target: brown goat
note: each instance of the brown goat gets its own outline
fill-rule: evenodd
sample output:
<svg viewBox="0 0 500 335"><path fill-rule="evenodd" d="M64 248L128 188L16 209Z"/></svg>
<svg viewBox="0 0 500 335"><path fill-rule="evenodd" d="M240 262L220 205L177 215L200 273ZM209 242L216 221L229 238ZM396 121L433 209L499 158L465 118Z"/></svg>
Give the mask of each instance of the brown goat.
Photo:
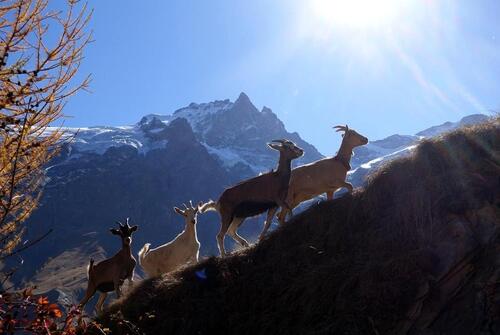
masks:
<svg viewBox="0 0 500 335"><path fill-rule="evenodd" d="M109 229L112 234L120 236L122 241L122 249L112 257L102 261L95 265L92 258L88 268L88 286L85 296L79 304L82 308L97 291L101 292L95 308L99 314L102 310L102 306L107 296L108 292L115 291L118 299L121 295L120 287L127 278L131 287L133 280L134 269L136 265L136 261L131 252L132 233L139 228L136 226L130 227L128 217L125 225L119 222L119 229Z"/></svg>
<svg viewBox="0 0 500 335"><path fill-rule="evenodd" d="M345 181L348 172L351 168L350 163L353 148L363 145L368 144L368 139L347 126L334 126L339 131L344 131L343 138L339 151L336 156L324 159L305 165L296 168L292 170L286 203L288 204L289 208L283 208L278 215L279 223L283 224L287 214L291 215L294 208L304 201L311 199L326 192L327 199L333 199L334 192L343 187L347 188L350 193L353 189L353 185ZM267 230L266 226L261 234L265 234Z"/></svg>
<svg viewBox="0 0 500 335"><path fill-rule="evenodd" d="M247 217L251 217L262 213L268 211L265 227L269 226L274 215L278 207L288 208L285 200L288 192L288 188L291 172L291 161L303 155L304 151L292 142L287 140L273 140L277 143L268 143L269 147L280 152L279 164L276 170L258 176L244 181L232 187L225 190L217 202L211 201L201 206L200 212L203 213L209 210L214 210L218 211L221 217L221 227L217 239L220 255L225 257L226 253L224 246L224 238L227 232L236 242L245 247L248 246L248 242L237 234L237 229Z"/></svg>

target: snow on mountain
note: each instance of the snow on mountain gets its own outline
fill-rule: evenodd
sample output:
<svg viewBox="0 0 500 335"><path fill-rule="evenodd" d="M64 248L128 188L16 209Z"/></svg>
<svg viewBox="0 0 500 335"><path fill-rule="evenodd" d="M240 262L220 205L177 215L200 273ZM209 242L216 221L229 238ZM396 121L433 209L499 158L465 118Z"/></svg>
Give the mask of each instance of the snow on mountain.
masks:
<svg viewBox="0 0 500 335"><path fill-rule="evenodd" d="M352 159L352 166L356 167L368 162L378 159L384 156L386 156L410 146L422 137L410 135L392 135L382 140L371 141L366 145L359 147L355 149L355 154Z"/></svg>
<svg viewBox="0 0 500 335"><path fill-rule="evenodd" d="M354 185L362 185L367 175L381 165L390 161L396 158L403 157L411 153L421 139L437 136L441 134L455 129L462 126L476 124L488 120L488 116L481 114L474 114L462 118L459 122L447 122L437 126L434 126L419 132L414 135L393 135L381 140L373 141L364 146L354 149L355 154L353 157L353 170L349 171L348 178Z"/></svg>
<svg viewBox="0 0 500 335"><path fill-rule="evenodd" d="M73 146L73 153L93 153L102 155L111 147L129 146L137 149L139 153L144 154L153 149L164 147L167 142L162 134L165 128L175 120L182 118L187 120L193 131L198 141L228 169L233 168L238 165L248 166L254 174L268 170L276 165L276 154L265 145L273 139L288 138L303 146L306 151L306 156L301 160L305 162L321 158L321 154L312 146L302 140L297 133L288 133L283 124L269 108L265 107L260 111L255 107L245 93L241 93L234 103L228 99L199 104L193 103L168 115L150 114L143 117L137 124L132 126L112 127L67 128L70 134L76 134Z"/></svg>
<svg viewBox="0 0 500 335"><path fill-rule="evenodd" d="M140 153L145 153L153 149L164 147L167 141L152 138L151 135L163 129L150 129L145 131L136 126L118 126L116 127L104 126L74 128L66 127L61 129L65 131L64 139L70 139L72 152L73 155L84 153L91 153L101 155L105 153L108 149L112 147L129 146L136 149ZM53 131L59 128L48 128L47 131Z"/></svg>
<svg viewBox="0 0 500 335"><path fill-rule="evenodd" d="M228 170L238 167L244 167L254 174L271 169L276 163L276 154L267 148L266 143L274 139L289 138L305 148L306 155L295 163L296 165L322 158L321 154L312 146L302 140L298 134L287 132L283 124L269 108L265 107L260 111L255 107L245 93L241 93L234 103L227 99L204 103L192 103L167 115L149 114L143 117L137 124L129 126L111 127L65 128L70 135L76 135L73 141L71 154L74 158L83 153L103 154L112 147L130 146L143 154L155 149L164 148L168 142L164 133L165 129L175 120L183 118L189 123L197 140ZM488 117L481 114L474 114L463 118L457 122L448 122L426 129L414 135L392 135L381 140L371 141L367 145L356 148L351 163L354 169L350 174L350 178L358 182L372 169L387 161L408 154L421 138L436 136L461 126L485 121Z"/></svg>

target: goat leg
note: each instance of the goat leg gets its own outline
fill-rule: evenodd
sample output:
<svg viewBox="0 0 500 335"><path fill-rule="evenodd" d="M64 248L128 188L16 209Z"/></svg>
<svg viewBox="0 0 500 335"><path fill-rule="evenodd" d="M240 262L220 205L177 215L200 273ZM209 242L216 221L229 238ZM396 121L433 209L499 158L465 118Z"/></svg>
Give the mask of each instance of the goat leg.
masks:
<svg viewBox="0 0 500 335"><path fill-rule="evenodd" d="M238 228L241 224L243 222L244 218L234 218L230 225L228 230L227 232L229 236L230 236L238 243L243 247L248 247L249 243L236 232Z"/></svg>
<svg viewBox="0 0 500 335"><path fill-rule="evenodd" d="M282 225L284 224L286 218L287 212L285 209L281 208L281 209L277 216L279 224Z"/></svg>
<svg viewBox="0 0 500 335"><path fill-rule="evenodd" d="M343 181L340 186L343 187L345 187L349 192L350 193L354 192L353 191L353 185L350 183Z"/></svg>
<svg viewBox="0 0 500 335"><path fill-rule="evenodd" d="M279 207L274 207L270 209L269 209L265 223L264 227L259 237L259 240L262 240L266 234L269 228L273 218L278 208Z"/></svg>
<svg viewBox="0 0 500 335"><path fill-rule="evenodd" d="M134 280L133 282L134 272L133 270L131 274L128 278L127 277L129 289L133 286Z"/></svg>
<svg viewBox="0 0 500 335"><path fill-rule="evenodd" d="M282 210L290 211L291 213L292 209L289 205L286 200L279 200L278 202L277 200L277 205L282 208Z"/></svg>
<svg viewBox="0 0 500 335"><path fill-rule="evenodd" d="M96 290L89 282L85 296L80 302L79 304L80 308L83 308L86 304L92 297L95 294Z"/></svg>
<svg viewBox="0 0 500 335"><path fill-rule="evenodd" d="M107 293L105 292L101 292L99 296L98 301L95 306L95 311L96 309L97 314L101 314L102 312L102 307L104 303L107 296Z"/></svg>
<svg viewBox="0 0 500 335"><path fill-rule="evenodd" d="M119 299L121 296L121 290L120 286L123 282L122 280L118 279L119 280L114 280L114 287L116 294L117 299Z"/></svg>

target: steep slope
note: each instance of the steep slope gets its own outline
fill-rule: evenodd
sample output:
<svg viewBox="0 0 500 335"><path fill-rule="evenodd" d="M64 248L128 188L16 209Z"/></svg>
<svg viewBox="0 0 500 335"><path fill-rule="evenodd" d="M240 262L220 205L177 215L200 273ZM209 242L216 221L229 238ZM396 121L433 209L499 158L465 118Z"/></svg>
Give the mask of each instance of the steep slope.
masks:
<svg viewBox="0 0 500 335"><path fill-rule="evenodd" d="M116 127L99 126L68 130L68 137L75 134L75 138L47 168L47 180L40 206L29 219L27 239L35 238L53 229L51 234L34 248L23 253L23 264L16 273L15 281L20 285L35 282L42 289L53 283L69 297L78 297L85 283L85 264L95 249L82 247L88 242L87 234L92 234L96 246L103 249L98 260L115 252L119 246L119 241L107 231L116 221L129 217L134 224L138 224L140 231L134 236L133 249L135 254L146 241L156 246L173 238L183 229L183 220L173 212L172 208L190 200L194 202L217 198L224 189L238 181L275 167L279 153L266 147L267 142L276 138L292 138L308 151L304 161L312 161L322 157L314 147L304 141L296 134L287 132L284 126L269 109L258 111L243 92L234 104L228 100L201 104L193 104L166 116L146 116L137 125ZM201 218L198 229L203 255L217 254L215 236L219 228L217 216ZM244 234L253 238L262 227L250 220L242 229ZM57 267L72 267L76 264L62 264L80 251L77 262L80 268L74 271L53 271ZM73 282L74 273L81 277Z"/></svg>
<svg viewBox="0 0 500 335"><path fill-rule="evenodd" d="M211 258L195 266L163 278L145 281L122 302L113 306L103 321L117 333L123 325L115 323L112 317L116 311L148 334L449 334L499 333L500 266L500 124L498 119L487 124L455 131L440 138L422 141L411 155L393 161L371 177L365 189L329 202L322 202L297 216L258 245L235 254L225 259Z"/></svg>

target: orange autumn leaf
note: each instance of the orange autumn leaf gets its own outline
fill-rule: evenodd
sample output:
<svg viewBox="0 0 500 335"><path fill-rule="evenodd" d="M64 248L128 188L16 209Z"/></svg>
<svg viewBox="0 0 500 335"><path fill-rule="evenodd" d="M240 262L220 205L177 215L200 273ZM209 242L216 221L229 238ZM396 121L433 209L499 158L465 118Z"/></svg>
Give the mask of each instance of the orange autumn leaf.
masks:
<svg viewBox="0 0 500 335"><path fill-rule="evenodd" d="M38 303L40 305L48 305L49 303L49 301L47 297L45 297L41 296L40 298L39 296Z"/></svg>
<svg viewBox="0 0 500 335"><path fill-rule="evenodd" d="M57 318L63 317L61 316L63 315L62 313L58 306L55 304L50 304L48 310L49 308L49 312L50 316Z"/></svg>

